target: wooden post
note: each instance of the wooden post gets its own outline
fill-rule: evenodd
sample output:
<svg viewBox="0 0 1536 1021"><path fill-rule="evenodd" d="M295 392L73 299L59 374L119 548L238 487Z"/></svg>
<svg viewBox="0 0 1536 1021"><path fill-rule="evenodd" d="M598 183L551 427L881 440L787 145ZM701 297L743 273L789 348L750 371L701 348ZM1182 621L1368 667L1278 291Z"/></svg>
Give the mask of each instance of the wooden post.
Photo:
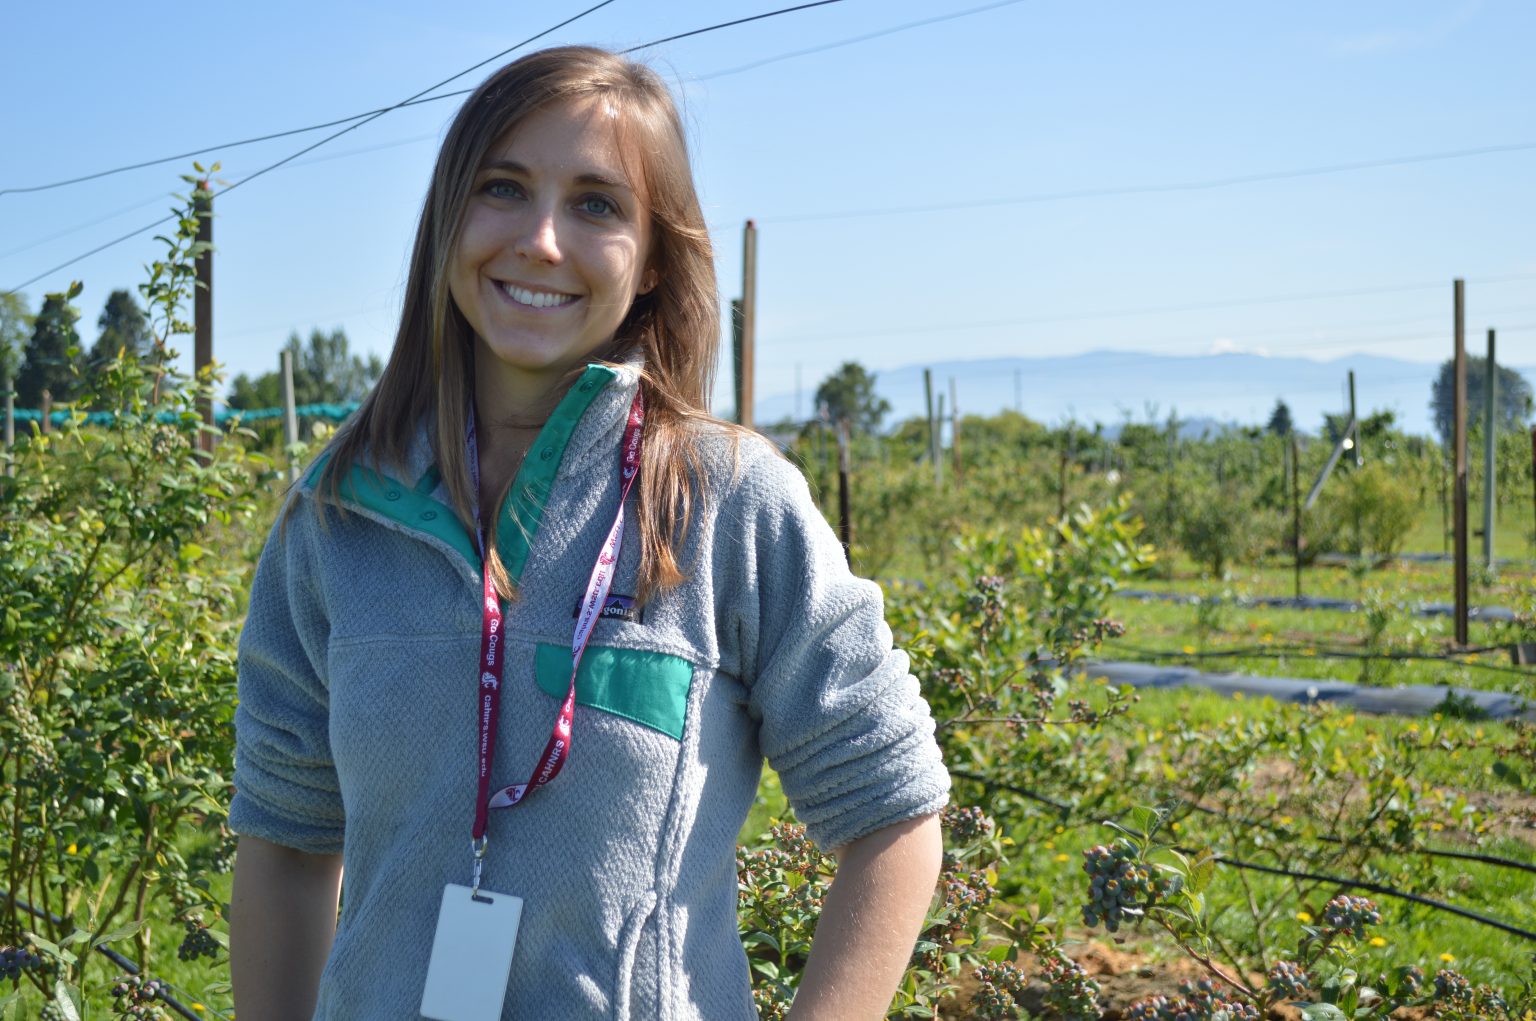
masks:
<svg viewBox="0 0 1536 1021"><path fill-rule="evenodd" d="M3 437L5 460L5 471L7 475L14 474L14 469L11 452L15 442L14 411L14 396L13 381L8 371L3 380L4 413L3 430Z"/></svg>
<svg viewBox="0 0 1536 1021"><path fill-rule="evenodd" d="M1293 516L1294 588L1295 597L1299 600L1302 595L1302 528L1300 486L1299 441L1293 428L1290 437L1289 449L1290 457L1290 482Z"/></svg>
<svg viewBox="0 0 1536 1021"><path fill-rule="evenodd" d="M730 300L731 345L732 397L733 404L732 419L739 424L741 423L742 391L742 348L743 312L741 299L737 298Z"/></svg>
<svg viewBox="0 0 1536 1021"><path fill-rule="evenodd" d="M963 474L963 468L961 452L961 438L960 415L958 404L956 381L954 377L949 377L952 454L956 479L959 480Z"/></svg>
<svg viewBox="0 0 1536 1021"><path fill-rule="evenodd" d="M286 347L281 351L280 360L282 376L284 407L284 426L285 446L289 447L298 442L298 436L293 375L293 352ZM291 483L297 480L297 467L290 454L289 459L288 476Z"/></svg>
<svg viewBox="0 0 1536 1021"><path fill-rule="evenodd" d="M849 423L845 417L837 422L839 503L839 539L843 547L847 563L852 567L851 549L852 535L849 474L850 470L850 446Z"/></svg>
<svg viewBox="0 0 1536 1021"><path fill-rule="evenodd" d="M213 361L212 274L212 220L211 193L208 189L208 180L198 181L194 196L194 205L198 220L197 242L207 245L195 259L194 318L194 372L198 385L210 385L206 373ZM198 405L204 426L211 430L214 421L211 391L198 398ZM212 432L202 432L198 438L197 447L205 453L212 450L213 439Z"/></svg>
<svg viewBox="0 0 1536 1021"><path fill-rule="evenodd" d="M1355 375L1354 370L1348 370L1348 385L1350 420L1352 427L1352 441L1355 467L1360 467L1363 463L1359 425L1359 419L1356 406Z"/></svg>
<svg viewBox="0 0 1536 1021"><path fill-rule="evenodd" d="M943 470L942 431L945 414L944 409L945 398L942 393L937 396L937 411L934 421L935 425L934 434L934 448L935 486L942 489L943 479Z"/></svg>
<svg viewBox="0 0 1536 1021"><path fill-rule="evenodd" d="M40 428L42 435L48 435L51 431L51 417L53 400L50 388L43 388L41 395L41 407Z"/></svg>
<svg viewBox="0 0 1536 1021"><path fill-rule="evenodd" d="M1071 437L1071 428L1070 424L1063 434L1061 447L1059 455L1058 504L1058 521L1064 521L1066 517L1067 499L1068 466L1069 454L1068 449Z"/></svg>
<svg viewBox="0 0 1536 1021"><path fill-rule="evenodd" d="M754 428L753 408L755 397L754 389L757 231L752 220L747 220L744 233L743 264L743 283L741 303L741 333L737 390L738 397L737 422L748 428Z"/></svg>
<svg viewBox="0 0 1536 1021"><path fill-rule="evenodd" d="M938 452L938 439L935 421L931 369L925 368L923 376L924 380L925 403L928 432L928 454L935 467L935 486L939 485L941 480L940 468L937 467L939 461Z"/></svg>
<svg viewBox="0 0 1536 1021"><path fill-rule="evenodd" d="M1455 561L1454 572L1455 600L1455 642L1462 647L1469 645L1468 542L1466 437L1466 372L1464 318L1464 280L1456 279L1453 285L1454 355L1453 472L1453 500Z"/></svg>
<svg viewBox="0 0 1536 1021"><path fill-rule="evenodd" d="M1533 426L1531 432L1532 460L1533 502L1532 538L1533 548L1536 548L1536 426Z"/></svg>
<svg viewBox="0 0 1536 1021"><path fill-rule="evenodd" d="M1496 478L1497 378L1495 351L1495 330L1491 328L1487 332L1487 352L1485 381L1483 390L1484 402L1484 458L1485 462L1483 504L1483 557L1485 567L1490 570L1494 567L1495 511Z"/></svg>

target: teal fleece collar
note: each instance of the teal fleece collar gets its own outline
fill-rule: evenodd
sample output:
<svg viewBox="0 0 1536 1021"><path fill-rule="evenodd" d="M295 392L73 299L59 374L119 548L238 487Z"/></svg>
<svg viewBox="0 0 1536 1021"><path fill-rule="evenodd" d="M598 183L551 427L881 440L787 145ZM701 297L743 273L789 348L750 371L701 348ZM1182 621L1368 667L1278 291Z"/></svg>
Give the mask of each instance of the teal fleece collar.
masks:
<svg viewBox="0 0 1536 1021"><path fill-rule="evenodd" d="M541 430L518 471L497 523L497 547L510 578L517 580L527 562L549 496L579 427L595 399L615 381L630 374L606 365L591 364L571 386ZM419 429L407 460L407 474L416 474L415 484L407 484L364 464L354 464L338 486L342 500L444 543L478 569L479 558L476 545L446 497L438 467L433 463L426 425ZM330 452L321 456L305 477L304 487L313 489ZM611 430L598 424L603 435Z"/></svg>

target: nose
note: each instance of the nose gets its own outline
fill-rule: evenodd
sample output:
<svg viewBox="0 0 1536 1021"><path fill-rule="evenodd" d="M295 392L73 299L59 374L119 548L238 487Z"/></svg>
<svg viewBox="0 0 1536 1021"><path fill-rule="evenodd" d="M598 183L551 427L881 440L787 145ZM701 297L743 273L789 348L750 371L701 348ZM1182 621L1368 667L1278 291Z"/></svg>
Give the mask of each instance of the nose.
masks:
<svg viewBox="0 0 1536 1021"><path fill-rule="evenodd" d="M557 234L556 211L550 208L530 208L526 217L520 225L514 248L518 255L536 261L556 263L561 262L561 253Z"/></svg>

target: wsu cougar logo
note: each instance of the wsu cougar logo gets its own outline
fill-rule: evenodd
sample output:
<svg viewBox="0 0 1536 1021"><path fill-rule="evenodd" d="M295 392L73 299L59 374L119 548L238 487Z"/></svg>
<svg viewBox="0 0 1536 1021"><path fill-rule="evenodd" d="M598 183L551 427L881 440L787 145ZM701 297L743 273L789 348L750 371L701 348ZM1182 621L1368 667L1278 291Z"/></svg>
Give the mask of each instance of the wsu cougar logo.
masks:
<svg viewBox="0 0 1536 1021"><path fill-rule="evenodd" d="M484 689L497 689L499 685L496 676L492 673L487 671L482 673L481 683Z"/></svg>
<svg viewBox="0 0 1536 1021"><path fill-rule="evenodd" d="M494 594L486 596L485 603L485 608L487 612L495 612L499 607L499 603L497 598Z"/></svg>
<svg viewBox="0 0 1536 1021"><path fill-rule="evenodd" d="M562 715L557 718L555 730L557 735L563 738L569 738L571 730L570 722Z"/></svg>

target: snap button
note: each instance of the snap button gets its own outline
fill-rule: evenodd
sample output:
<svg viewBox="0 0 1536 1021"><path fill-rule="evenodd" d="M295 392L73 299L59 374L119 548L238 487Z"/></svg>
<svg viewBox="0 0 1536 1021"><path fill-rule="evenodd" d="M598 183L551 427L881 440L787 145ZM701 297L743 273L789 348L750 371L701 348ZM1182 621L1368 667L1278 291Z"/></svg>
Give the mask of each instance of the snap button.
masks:
<svg viewBox="0 0 1536 1021"><path fill-rule="evenodd" d="M435 510L428 510L421 513L420 518L427 521L434 520L438 515Z"/></svg>
<svg viewBox="0 0 1536 1021"><path fill-rule="evenodd" d="M401 492L397 490L390 490L386 492L386 499L390 501L398 501L401 497Z"/></svg>
<svg viewBox="0 0 1536 1021"><path fill-rule="evenodd" d="M552 447L544 447L540 454L540 459L544 461L550 460L555 454L555 449Z"/></svg>
<svg viewBox="0 0 1536 1021"><path fill-rule="evenodd" d="M590 392L595 384L591 379L585 381L580 385L579 390L582 392Z"/></svg>

